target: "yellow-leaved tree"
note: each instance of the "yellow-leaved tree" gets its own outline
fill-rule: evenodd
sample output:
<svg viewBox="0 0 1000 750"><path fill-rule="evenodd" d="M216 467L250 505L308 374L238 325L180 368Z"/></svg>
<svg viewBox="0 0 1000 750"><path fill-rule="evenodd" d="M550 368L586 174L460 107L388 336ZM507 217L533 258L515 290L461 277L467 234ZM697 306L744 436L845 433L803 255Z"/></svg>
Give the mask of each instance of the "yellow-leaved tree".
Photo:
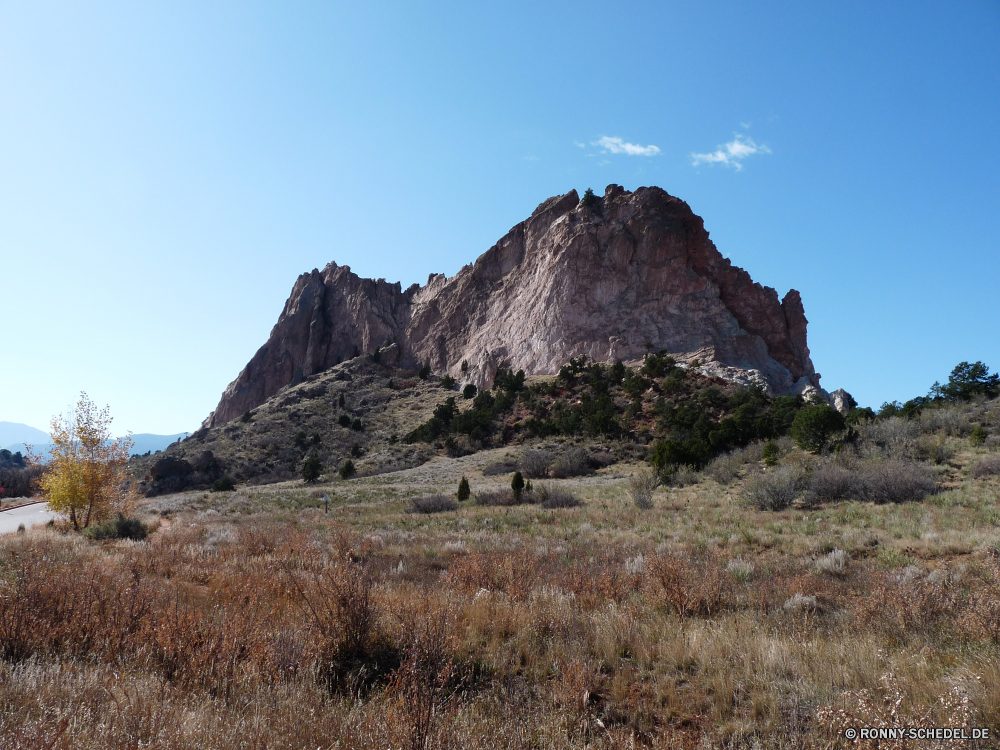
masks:
<svg viewBox="0 0 1000 750"><path fill-rule="evenodd" d="M43 473L40 485L51 509L69 517L76 529L98 522L113 514L127 512L135 498L134 485L127 474L127 466L133 442L130 436L113 439L110 432L111 419L109 406L99 410L83 391L74 411L69 415L53 417L51 424L52 446L50 460Z"/></svg>

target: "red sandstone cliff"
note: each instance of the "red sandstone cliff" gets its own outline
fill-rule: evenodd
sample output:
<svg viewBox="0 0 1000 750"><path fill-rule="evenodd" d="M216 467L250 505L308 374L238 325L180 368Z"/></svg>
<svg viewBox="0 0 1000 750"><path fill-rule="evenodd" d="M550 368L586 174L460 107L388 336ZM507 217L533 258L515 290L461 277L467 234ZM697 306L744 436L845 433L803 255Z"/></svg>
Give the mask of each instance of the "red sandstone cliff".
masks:
<svg viewBox="0 0 1000 750"><path fill-rule="evenodd" d="M780 303L776 290L761 286L717 251L702 223L685 202L654 186L629 192L613 184L591 208L583 205L575 191L547 200L478 259L451 278L433 274L426 285L402 290L399 284L363 279L334 263L299 277L269 338L227 390L206 424L215 427L258 405L285 386L359 354L371 353L387 341L397 341L403 365L429 361L434 371L488 386L500 365L533 374L555 373L570 358L584 353L593 360L640 359L647 343L680 354L696 352L722 366L758 371L775 392L788 392L819 387L806 342L806 320L798 291L791 290ZM468 374L460 373L463 360L471 365Z"/></svg>

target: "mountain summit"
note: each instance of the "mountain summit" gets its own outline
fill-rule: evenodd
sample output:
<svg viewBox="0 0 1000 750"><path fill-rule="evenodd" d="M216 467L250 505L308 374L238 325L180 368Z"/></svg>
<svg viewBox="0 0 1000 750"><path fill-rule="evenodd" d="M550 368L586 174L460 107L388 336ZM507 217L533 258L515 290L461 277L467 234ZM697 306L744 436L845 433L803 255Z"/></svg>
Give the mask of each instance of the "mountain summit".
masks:
<svg viewBox="0 0 1000 750"><path fill-rule="evenodd" d="M775 289L761 285L719 253L700 219L685 202L656 187L642 187L633 192L609 184L603 197L580 199L576 191L548 199L479 258L452 277L432 273L426 285L402 289L400 284L362 278L335 263L299 276L270 337L226 390L204 426L216 427L257 406L282 389L350 358L380 351L405 367L428 363L434 371L482 387L490 384L499 368L522 369L528 374L553 374L572 357L583 355L594 361L639 360L648 349L668 351L680 361L697 362L709 372L742 383L758 381L776 393L821 393L806 341L807 322L799 293L792 289L780 300Z"/></svg>

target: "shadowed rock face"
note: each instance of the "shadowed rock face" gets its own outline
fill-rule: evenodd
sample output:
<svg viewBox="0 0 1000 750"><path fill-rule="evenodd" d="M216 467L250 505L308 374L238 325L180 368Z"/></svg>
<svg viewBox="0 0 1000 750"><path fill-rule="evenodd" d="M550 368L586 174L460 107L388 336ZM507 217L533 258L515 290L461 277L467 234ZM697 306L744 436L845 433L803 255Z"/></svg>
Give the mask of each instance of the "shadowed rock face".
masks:
<svg viewBox="0 0 1000 750"><path fill-rule="evenodd" d="M283 387L354 356L373 352L388 341L397 341L400 365L428 362L436 373L447 373L481 388L490 384L499 366L523 370L528 374L554 374L568 359L582 354L597 361L641 359L647 346L727 367L757 371L775 393L818 389L819 380L809 357L804 311L799 293L791 289L781 302L775 289L761 286L717 251L700 219L685 202L655 187L627 191L612 184L595 206L585 208L575 191L547 200L478 259L451 278L432 274L425 285L402 290L400 284L363 279L336 263L300 276L270 337L227 390L205 425L218 426L257 406ZM468 373L460 372L463 360L469 363Z"/></svg>

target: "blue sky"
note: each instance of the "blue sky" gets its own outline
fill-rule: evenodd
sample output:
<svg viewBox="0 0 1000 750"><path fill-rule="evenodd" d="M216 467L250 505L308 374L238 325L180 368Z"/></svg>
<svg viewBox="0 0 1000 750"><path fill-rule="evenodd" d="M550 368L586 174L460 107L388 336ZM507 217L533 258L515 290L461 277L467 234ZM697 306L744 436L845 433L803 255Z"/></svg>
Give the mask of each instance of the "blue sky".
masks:
<svg viewBox="0 0 1000 750"><path fill-rule="evenodd" d="M211 2L0 2L0 283L4 329L0 347L0 419L43 427L85 389L98 404L110 403L118 430L169 433L195 429L270 331L298 274L335 260L360 274L410 284L438 271L451 274L478 256L547 197L574 189L657 185L684 199L701 216L721 252L763 284L803 293L813 360L826 388L845 387L867 406L922 394L962 359L1000 367L996 290L1000 271L1000 4L992 1L791 3L591 3Z"/></svg>

